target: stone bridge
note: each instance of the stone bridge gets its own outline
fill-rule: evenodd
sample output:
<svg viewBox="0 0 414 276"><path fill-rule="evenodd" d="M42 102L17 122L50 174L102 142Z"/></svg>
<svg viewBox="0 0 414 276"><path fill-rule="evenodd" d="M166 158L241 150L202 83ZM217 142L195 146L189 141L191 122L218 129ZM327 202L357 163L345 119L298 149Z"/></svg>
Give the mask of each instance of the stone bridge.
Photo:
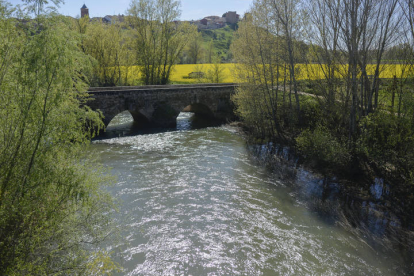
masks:
<svg viewBox="0 0 414 276"><path fill-rule="evenodd" d="M104 116L103 122L107 126L116 115L126 110L130 112L133 117L136 124L145 127L172 127L176 125L176 118L181 111L190 112L213 119L224 121L229 120L234 118L233 107L230 97L235 91L236 84L198 84L194 85L171 85L167 86L163 85L127 87L91 87L88 92L92 99L86 104L94 110L101 110Z"/></svg>

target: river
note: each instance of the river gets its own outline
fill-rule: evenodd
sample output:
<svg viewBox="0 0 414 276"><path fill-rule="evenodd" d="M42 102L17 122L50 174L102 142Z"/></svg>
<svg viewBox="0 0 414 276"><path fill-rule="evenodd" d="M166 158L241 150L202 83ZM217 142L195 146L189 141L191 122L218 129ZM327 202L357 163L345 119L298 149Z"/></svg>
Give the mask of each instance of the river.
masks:
<svg viewBox="0 0 414 276"><path fill-rule="evenodd" d="M198 122L192 120L191 114L181 113L177 121L177 129L155 130L145 133L133 128L129 115L124 113L115 118L106 135L92 142L91 151L99 154L101 162L117 177L116 184L109 189L120 202L119 212L115 214L116 223L121 230L121 238L110 241L106 245L115 255L117 260L125 269L118 275L402 275L407 274L407 263L399 253L380 245L374 245L362 236L347 230L332 219L326 218L307 204L308 197L301 197L294 179L287 181L258 163L235 128L227 125L203 128L198 128Z"/></svg>

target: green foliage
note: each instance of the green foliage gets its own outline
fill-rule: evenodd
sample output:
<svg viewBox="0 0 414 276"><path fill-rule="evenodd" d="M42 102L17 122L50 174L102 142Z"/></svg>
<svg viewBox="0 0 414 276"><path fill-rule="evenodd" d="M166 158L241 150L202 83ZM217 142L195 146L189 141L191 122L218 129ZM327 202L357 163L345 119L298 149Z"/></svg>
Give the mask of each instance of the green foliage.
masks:
<svg viewBox="0 0 414 276"><path fill-rule="evenodd" d="M400 179L403 184L414 184L414 126L413 51L412 43L414 35L413 13L406 12L414 6L412 1L383 1L374 1L361 13L358 8L359 1L348 1L349 5L344 5L343 1L316 0L311 2L294 0L278 1L258 0L240 23L231 48L237 63L237 77L242 83L233 97L238 114L256 137L276 139L283 142L283 135L297 142L298 149L309 159L314 160L321 166L357 172L365 171L386 172ZM351 163L362 168L350 168ZM301 36L305 40L312 45L301 42ZM301 83L295 80L306 77ZM387 81L384 76L395 78ZM342 24L345 17L348 24ZM296 63L307 63L300 66Z"/></svg>
<svg viewBox="0 0 414 276"><path fill-rule="evenodd" d="M218 55L214 60L216 61L212 64L212 67L208 69L205 75L206 80L211 83L222 83L225 76L224 75L224 69L219 60L219 59Z"/></svg>
<svg viewBox="0 0 414 276"><path fill-rule="evenodd" d="M358 148L359 152L365 155L369 160L373 160L378 166L386 172L396 172L410 182L414 180L413 171L414 173L414 125L411 118L400 118L391 113L383 112L376 112L363 118L360 123L361 134L358 141Z"/></svg>
<svg viewBox="0 0 414 276"><path fill-rule="evenodd" d="M202 42L202 38L201 33L197 32L192 39L189 44L186 50L186 51L183 52L183 56L187 54L187 56L186 60L189 61L185 63L193 64L197 64L202 62L202 57L204 49L203 50Z"/></svg>
<svg viewBox="0 0 414 276"><path fill-rule="evenodd" d="M61 17L50 16L39 8L35 21L27 20L25 24L20 24L12 18L9 8L0 1L0 96L0 275L86 275L98 269L102 275L116 266L110 259L101 258L106 264L99 267L92 266L98 257L107 254L104 250L97 249L96 245L106 237L112 229L109 213L113 210L114 204L109 194L101 189L101 184L110 182L109 178L103 177L104 173L84 152L95 130L102 127L101 116L84 105L87 99L86 89L83 73L90 60L79 50L79 35L69 30L69 24ZM39 1L34 4L40 4L44 2Z"/></svg>
<svg viewBox="0 0 414 276"><path fill-rule="evenodd" d="M179 1L169 0L133 0L128 11L128 24L132 26L133 40L131 47L134 51L135 55L136 65L140 66L142 81L145 84L166 84L169 82L171 73L174 66L178 61L183 51L189 42L196 33L196 27L192 26L187 23L175 23L180 14L179 5Z"/></svg>
<svg viewBox="0 0 414 276"><path fill-rule="evenodd" d="M86 54L94 58L96 62L94 63L92 76L89 79L91 86L114 86L122 82L121 69L121 65L125 62L126 48L125 44L123 45L123 39L121 26L117 24L106 24L97 21L92 23L89 23L83 36L82 47ZM79 24L80 28L84 26L81 17ZM84 27L79 30L82 32Z"/></svg>
<svg viewBox="0 0 414 276"><path fill-rule="evenodd" d="M333 136L328 129L320 126L319 126L313 130L306 130L301 133L296 139L297 147L300 152L305 155L308 160L312 160L317 162L321 167L341 167L347 164L350 160L351 156L348 149L346 145Z"/></svg>
<svg viewBox="0 0 414 276"><path fill-rule="evenodd" d="M235 30L227 26L219 29L211 30L200 30L202 37L203 41L202 45L205 50L205 56L204 63L213 63L214 56L218 55L220 58L222 63L233 62L233 55L230 49L231 44L233 41Z"/></svg>
<svg viewBox="0 0 414 276"><path fill-rule="evenodd" d="M300 96L302 109L301 108L302 124L304 125L311 129L315 129L318 125L320 123L325 119L322 115L322 110L320 104L314 97L308 96L302 96L301 98Z"/></svg>

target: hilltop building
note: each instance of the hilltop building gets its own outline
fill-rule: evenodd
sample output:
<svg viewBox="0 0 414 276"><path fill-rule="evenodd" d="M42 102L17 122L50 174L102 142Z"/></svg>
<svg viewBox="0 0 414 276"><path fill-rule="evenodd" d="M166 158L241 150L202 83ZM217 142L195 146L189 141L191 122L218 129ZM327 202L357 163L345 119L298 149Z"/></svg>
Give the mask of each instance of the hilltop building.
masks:
<svg viewBox="0 0 414 276"><path fill-rule="evenodd" d="M222 16L227 20L225 21L230 24L235 24L239 21L240 17L240 15L238 15L236 11L230 11L226 13Z"/></svg>
<svg viewBox="0 0 414 276"><path fill-rule="evenodd" d="M81 9L81 16L82 18L86 16L90 17L89 16L89 10L86 6L85 4L84 4Z"/></svg>
<svg viewBox="0 0 414 276"><path fill-rule="evenodd" d="M104 17L96 17L90 18L90 21L93 22L102 22L108 24L112 24L121 23L125 21L125 16L123 15L107 15ZM89 10L86 6L85 4L84 4L81 9L81 17L89 16Z"/></svg>
<svg viewBox="0 0 414 276"><path fill-rule="evenodd" d="M234 11L230 11L225 13L222 17L218 16L207 16L200 20L194 21L190 21L190 24L198 25L197 26L199 30L206 29L217 29L222 28L226 26L226 24L235 24L239 22L240 16ZM124 22L127 16L121 15L107 15L104 17L98 17L90 18L90 21L95 22L100 21L107 24L115 24ZM81 17L89 16L89 10L85 4L81 8ZM176 24L180 23L177 20Z"/></svg>
<svg viewBox="0 0 414 276"><path fill-rule="evenodd" d="M223 17L215 16L208 16L203 18L203 19L196 21L191 21L190 24L196 24L199 30L204 29L218 29L226 26L226 22L228 24L235 24L240 21L239 20L240 16L235 12L230 11L224 14L223 13Z"/></svg>

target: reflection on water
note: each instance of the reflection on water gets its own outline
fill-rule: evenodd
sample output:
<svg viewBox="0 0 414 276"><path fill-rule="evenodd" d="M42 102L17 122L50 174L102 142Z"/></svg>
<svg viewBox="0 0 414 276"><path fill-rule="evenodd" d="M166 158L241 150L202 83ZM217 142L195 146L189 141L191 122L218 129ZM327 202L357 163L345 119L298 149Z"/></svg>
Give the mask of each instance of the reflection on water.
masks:
<svg viewBox="0 0 414 276"><path fill-rule="evenodd" d="M270 171L251 159L251 150L246 149L245 142L232 127L225 126L194 129L189 114L184 114L177 122L177 129L161 132L136 134L113 131L112 137L94 141L91 150L100 154L102 161L119 179L111 191L122 203L116 218L122 232L122 241L110 241L107 245L126 270L118 275L404 275L408 275L411 263L407 263L403 255L382 245L374 246L361 235L346 230L336 222L336 218L327 219L332 212L322 202L334 201L342 191L338 183L318 178L303 169L293 167L283 160L291 160L294 164L295 160L286 149L279 150L285 158L278 163L281 170ZM373 195L378 196L387 194L386 189L373 188Z"/></svg>

